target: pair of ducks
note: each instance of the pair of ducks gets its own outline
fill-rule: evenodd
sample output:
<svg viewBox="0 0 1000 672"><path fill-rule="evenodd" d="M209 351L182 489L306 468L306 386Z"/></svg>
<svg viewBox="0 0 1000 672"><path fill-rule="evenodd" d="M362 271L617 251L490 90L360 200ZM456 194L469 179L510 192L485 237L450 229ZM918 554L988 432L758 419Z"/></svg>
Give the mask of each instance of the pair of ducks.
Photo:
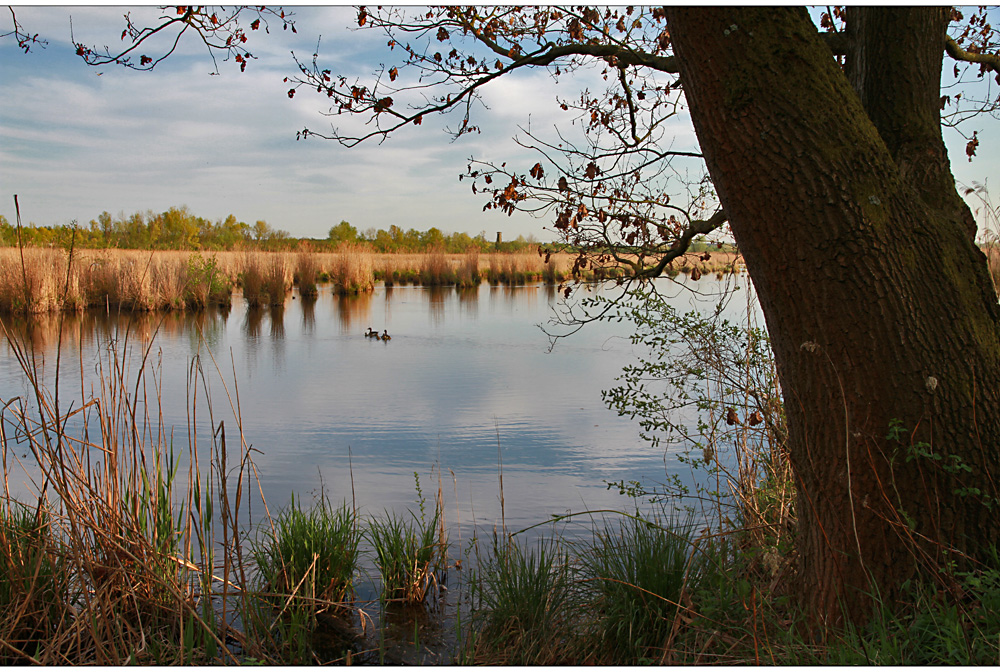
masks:
<svg viewBox="0 0 1000 672"><path fill-rule="evenodd" d="M388 335L387 330L384 330L380 336L378 332L369 327L368 331L365 333L365 337L379 339L383 341L391 340L391 336Z"/></svg>

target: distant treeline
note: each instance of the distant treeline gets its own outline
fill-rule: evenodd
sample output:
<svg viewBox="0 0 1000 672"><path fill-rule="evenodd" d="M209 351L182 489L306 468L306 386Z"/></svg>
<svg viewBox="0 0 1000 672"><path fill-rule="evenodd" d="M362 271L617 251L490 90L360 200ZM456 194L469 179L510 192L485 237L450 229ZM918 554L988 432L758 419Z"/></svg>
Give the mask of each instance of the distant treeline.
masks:
<svg viewBox="0 0 1000 672"><path fill-rule="evenodd" d="M527 240L522 235L512 241L488 240L484 231L474 237L464 233L447 234L433 226L426 231L405 230L393 224L388 230L371 228L361 232L345 220L330 228L327 239L293 238L287 231L273 228L265 220L258 220L252 225L239 221L232 215L214 222L195 215L186 206L173 207L162 213L150 212L113 216L107 210L86 225L39 226L31 224L22 228L20 244L32 247L69 247L72 242L76 247L93 249L108 248L156 250L228 250L252 248L275 251L293 251L305 246L317 251L332 250L344 243L364 244L376 252L416 252L439 251L453 253L498 251L517 252L535 248L538 243L531 235ZM15 246L19 243L16 227L0 214L0 246Z"/></svg>

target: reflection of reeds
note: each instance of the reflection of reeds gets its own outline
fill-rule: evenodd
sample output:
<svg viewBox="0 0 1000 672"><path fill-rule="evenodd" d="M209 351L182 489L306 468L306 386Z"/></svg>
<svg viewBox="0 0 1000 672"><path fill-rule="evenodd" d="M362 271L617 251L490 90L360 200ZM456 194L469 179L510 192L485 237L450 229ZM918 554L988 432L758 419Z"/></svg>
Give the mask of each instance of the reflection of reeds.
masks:
<svg viewBox="0 0 1000 672"><path fill-rule="evenodd" d="M348 333L356 331L361 332L366 326L371 326L372 300L372 293L362 293L355 295L338 295L334 297L334 302L338 319L343 333Z"/></svg>

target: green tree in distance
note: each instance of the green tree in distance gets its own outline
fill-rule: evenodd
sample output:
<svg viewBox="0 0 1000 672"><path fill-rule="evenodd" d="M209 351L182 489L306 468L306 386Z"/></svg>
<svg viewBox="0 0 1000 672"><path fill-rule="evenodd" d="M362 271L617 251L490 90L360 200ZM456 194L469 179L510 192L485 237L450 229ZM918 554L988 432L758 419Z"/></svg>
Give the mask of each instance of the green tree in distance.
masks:
<svg viewBox="0 0 1000 672"><path fill-rule="evenodd" d="M358 241L358 230L347 221L341 221L338 225L330 228L328 238L331 244L335 246L344 243L353 243Z"/></svg>

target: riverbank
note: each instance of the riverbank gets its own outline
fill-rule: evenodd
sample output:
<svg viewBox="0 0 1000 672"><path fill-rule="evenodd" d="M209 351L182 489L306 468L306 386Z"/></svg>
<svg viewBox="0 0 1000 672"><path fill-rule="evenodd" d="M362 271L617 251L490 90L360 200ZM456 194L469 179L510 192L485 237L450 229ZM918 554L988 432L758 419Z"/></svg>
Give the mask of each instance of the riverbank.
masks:
<svg viewBox="0 0 1000 672"><path fill-rule="evenodd" d="M582 268L573 273L575 255L557 252L544 257L535 253L379 254L360 246L347 245L336 252L277 252L255 251L202 253L181 251L75 250L71 261L68 251L54 248L0 248L0 314L73 311L91 308L132 311L200 309L210 305L230 305L234 290L240 289L249 306L282 304L293 284L305 296L315 293L318 283L331 282L337 294L367 293L380 281L387 285L402 284L473 286L483 283L510 285L543 282L554 285L577 280L589 282L618 278L623 272L616 267ZM702 275L729 273L739 270L741 261L737 253L719 252L683 256L668 270L669 274L687 273L696 279Z"/></svg>

